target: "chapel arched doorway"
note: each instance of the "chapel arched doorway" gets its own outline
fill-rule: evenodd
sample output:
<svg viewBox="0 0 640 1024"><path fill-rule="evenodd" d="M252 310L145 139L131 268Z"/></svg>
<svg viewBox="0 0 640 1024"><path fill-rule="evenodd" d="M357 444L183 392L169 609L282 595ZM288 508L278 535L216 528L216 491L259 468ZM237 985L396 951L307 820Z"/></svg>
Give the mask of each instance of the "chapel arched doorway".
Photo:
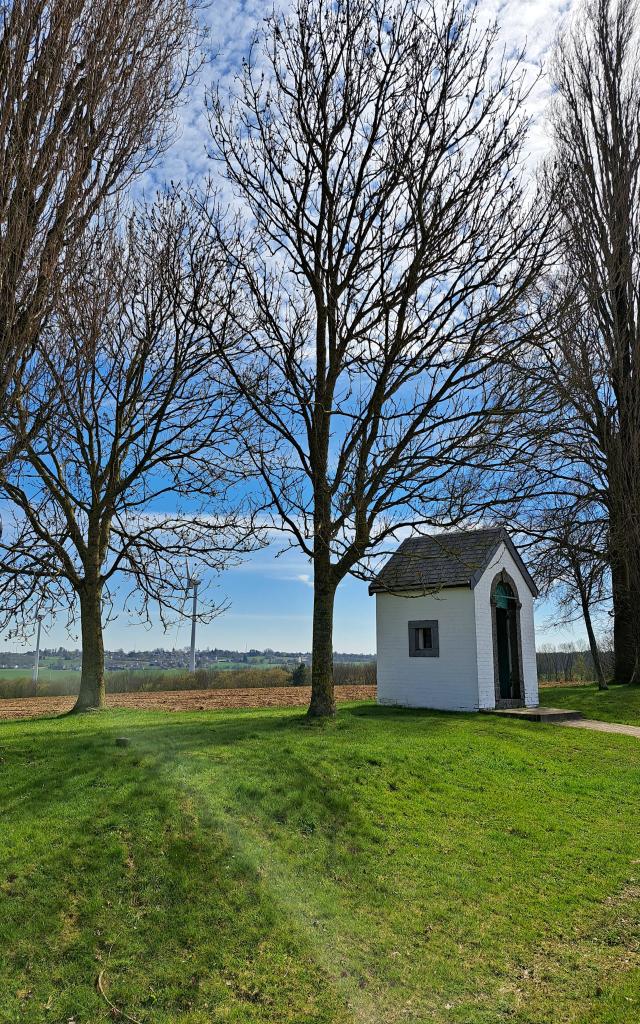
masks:
<svg viewBox="0 0 640 1024"><path fill-rule="evenodd" d="M491 595L493 635L494 672L497 707L524 706L524 694L522 674L521 640L520 631L520 604L515 584L505 571L494 579Z"/></svg>

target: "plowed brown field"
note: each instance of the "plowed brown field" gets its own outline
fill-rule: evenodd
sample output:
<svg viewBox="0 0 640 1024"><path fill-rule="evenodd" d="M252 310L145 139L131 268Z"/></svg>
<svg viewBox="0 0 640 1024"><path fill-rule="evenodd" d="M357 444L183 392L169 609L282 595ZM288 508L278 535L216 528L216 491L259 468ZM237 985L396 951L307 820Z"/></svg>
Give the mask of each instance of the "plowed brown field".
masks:
<svg viewBox="0 0 640 1024"><path fill-rule="evenodd" d="M192 711L303 706L309 703L311 691L309 687L255 688L219 690L197 690L112 694L107 695L107 707L165 711ZM75 701L75 696L12 699L0 700L0 719L13 719L61 714L71 709ZM340 686L335 689L336 701L375 700L376 686Z"/></svg>

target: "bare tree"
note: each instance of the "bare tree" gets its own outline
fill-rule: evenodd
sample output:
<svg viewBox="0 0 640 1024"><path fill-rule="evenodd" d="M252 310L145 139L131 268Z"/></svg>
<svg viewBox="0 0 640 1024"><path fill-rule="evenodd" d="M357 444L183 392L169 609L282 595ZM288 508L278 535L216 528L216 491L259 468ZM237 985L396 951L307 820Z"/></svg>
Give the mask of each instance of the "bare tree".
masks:
<svg viewBox="0 0 640 1024"><path fill-rule="evenodd" d="M562 503L548 509L527 532L534 545L530 555L530 564L541 592L556 597L559 611L565 621L573 621L577 612L583 617L598 688L602 690L607 688L593 622L592 609L608 600L608 525L606 517L593 518L593 506L589 503L582 511L578 502Z"/></svg>
<svg viewBox="0 0 640 1024"><path fill-rule="evenodd" d="M67 278L68 291L40 345L42 391L19 396L11 414L0 417L1 428L30 438L17 460L0 474L0 490L13 507L13 521L0 547L0 586L3 625L18 629L43 611L66 603L73 617L79 604L82 639L82 675L76 711L102 707L104 699L103 619L118 579L128 580L131 588L125 609L147 615L150 604L164 616L180 610L185 584L185 558L192 567L219 571L240 552L253 546L252 519L240 502L232 503L230 487L244 475L236 438L250 426L232 406L203 331L195 326L194 307L206 308L212 324L224 333L227 297L222 254L204 244L187 200L172 194L130 220L124 233L92 231L77 252L74 273ZM58 401L36 433L29 428L39 415L39 399L54 390Z"/></svg>
<svg viewBox="0 0 640 1024"><path fill-rule="evenodd" d="M509 410L492 402L491 378L505 350L525 330L524 301L542 263L544 230L529 216L519 162L527 125L520 113L524 77L518 60L493 63L496 28L480 29L473 10L456 0L433 6L413 0L298 0L291 15L270 17L227 107L218 94L209 103L214 153L248 218L227 235L228 262L236 290L234 311L245 340L225 356L238 388L262 425L262 444L252 453L273 509L274 521L314 563L312 717L333 714L332 631L335 591L347 573L370 574L369 555L403 526L458 520L474 494L467 471L491 463L497 423L506 430Z"/></svg>
<svg viewBox="0 0 640 1024"><path fill-rule="evenodd" d="M7 403L8 392L21 386L16 375L22 359L30 354L59 293L64 253L73 247L105 200L127 186L135 175L147 169L172 139L175 102L195 69L198 39L195 0L0 0L0 297L0 407Z"/></svg>
<svg viewBox="0 0 640 1024"><path fill-rule="evenodd" d="M638 8L634 0L587 0L568 29L560 37L552 72L557 90L550 118L555 147L553 172L558 220L558 238L563 256L552 298L560 312L555 342L546 352L546 365L565 415L556 437L555 460L560 478L580 480L584 498L591 501L597 518L604 510L608 523L608 555L611 571L614 613L615 680L622 683L640 679L640 81Z"/></svg>

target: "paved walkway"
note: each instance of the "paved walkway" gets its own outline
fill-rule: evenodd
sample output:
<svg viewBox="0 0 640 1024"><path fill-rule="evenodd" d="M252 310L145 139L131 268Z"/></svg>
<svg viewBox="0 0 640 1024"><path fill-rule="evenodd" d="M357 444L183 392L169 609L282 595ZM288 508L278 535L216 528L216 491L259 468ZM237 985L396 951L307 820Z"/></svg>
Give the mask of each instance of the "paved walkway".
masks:
<svg viewBox="0 0 640 1024"><path fill-rule="evenodd" d="M586 719L582 717L582 712L543 706L536 706L527 708L494 709L488 710L484 713L501 717L514 718L574 728L580 728L609 733L615 733L627 735L640 739L640 726Z"/></svg>
<svg viewBox="0 0 640 1024"><path fill-rule="evenodd" d="M569 720L555 722L554 724L565 727L589 729L595 731L610 733L618 733L632 736L640 739L640 727L621 723L614 723L597 720L581 719Z"/></svg>

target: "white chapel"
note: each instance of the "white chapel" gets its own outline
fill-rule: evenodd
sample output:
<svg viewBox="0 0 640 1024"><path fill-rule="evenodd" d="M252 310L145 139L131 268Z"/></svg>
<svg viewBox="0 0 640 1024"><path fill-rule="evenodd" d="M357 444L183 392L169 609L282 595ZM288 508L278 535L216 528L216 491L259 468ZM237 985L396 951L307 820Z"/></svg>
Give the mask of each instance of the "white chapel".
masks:
<svg viewBox="0 0 640 1024"><path fill-rule="evenodd" d="M377 687L379 703L447 710L475 711L498 708L532 707L538 705L538 691L533 610L537 587L505 529L482 529L427 536L415 536L403 541L368 589L376 597L377 645Z"/></svg>

